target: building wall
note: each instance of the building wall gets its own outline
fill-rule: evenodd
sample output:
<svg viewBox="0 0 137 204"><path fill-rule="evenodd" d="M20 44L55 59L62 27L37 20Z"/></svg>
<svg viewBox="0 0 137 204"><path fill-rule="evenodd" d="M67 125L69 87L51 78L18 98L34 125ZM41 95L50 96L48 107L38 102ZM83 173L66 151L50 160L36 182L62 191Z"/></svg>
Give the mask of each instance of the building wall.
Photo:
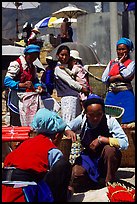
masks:
<svg viewBox="0 0 137 204"><path fill-rule="evenodd" d="M110 13L108 12L103 12L99 13L93 13L78 17L77 36L77 41L87 45L93 47L97 54L102 64L107 64L111 58L110 39ZM128 12L129 25L128 23L129 29L129 37L133 42L135 46L135 15L133 11ZM118 37L121 38L122 36L122 13L118 13ZM131 59L135 60L135 49L131 54ZM134 93L135 91L135 77L132 82Z"/></svg>
<svg viewBox="0 0 137 204"><path fill-rule="evenodd" d="M93 47L95 51L96 51L101 63L104 64L109 63L107 62L111 59L110 42L110 13L108 12L103 12L99 13L93 13L85 15L78 17L77 36L77 41L87 45ZM129 15L129 39L130 37L135 44L135 17L134 13L130 12ZM118 36L119 38L122 37L122 14L118 13ZM134 60L135 52L135 50L131 55L131 56Z"/></svg>

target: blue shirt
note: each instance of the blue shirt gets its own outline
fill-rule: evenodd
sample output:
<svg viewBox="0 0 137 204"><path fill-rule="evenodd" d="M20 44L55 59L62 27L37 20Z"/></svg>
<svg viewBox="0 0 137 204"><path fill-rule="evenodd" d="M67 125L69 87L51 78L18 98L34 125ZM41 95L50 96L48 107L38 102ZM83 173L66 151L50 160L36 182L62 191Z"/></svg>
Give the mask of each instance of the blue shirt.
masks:
<svg viewBox="0 0 137 204"><path fill-rule="evenodd" d="M115 138L117 138L120 146L119 149L123 149L121 150L127 149L129 145L127 136L117 120L115 118L108 115L106 115L108 128L109 128L109 132L113 134L111 135ZM67 130L71 130L75 132L76 132L82 129L83 126L86 120L86 115L83 116L83 113L82 113L73 120L68 123L66 128L64 129ZM85 129L83 135L84 135L87 129L87 125L85 125ZM91 128L95 128L92 125L91 123Z"/></svg>

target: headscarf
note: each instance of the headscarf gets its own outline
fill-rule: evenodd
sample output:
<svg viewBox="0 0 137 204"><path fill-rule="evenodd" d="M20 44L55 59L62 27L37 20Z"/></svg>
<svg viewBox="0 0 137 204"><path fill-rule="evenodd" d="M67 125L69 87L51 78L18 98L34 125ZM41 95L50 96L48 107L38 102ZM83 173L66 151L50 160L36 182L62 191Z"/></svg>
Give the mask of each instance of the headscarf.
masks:
<svg viewBox="0 0 137 204"><path fill-rule="evenodd" d="M120 39L119 39L116 45L117 46L121 44L127 45L126 46L130 49L128 50L133 51L134 48L133 43L130 39L124 37Z"/></svg>
<svg viewBox="0 0 137 204"><path fill-rule="evenodd" d="M33 44L31 44L27 46L24 51L24 54L35 53L36 52L40 53L40 46Z"/></svg>
<svg viewBox="0 0 137 204"><path fill-rule="evenodd" d="M35 130L38 132L36 133L44 133L50 136L51 135L64 131L64 130L66 126L66 124L59 115L55 112L49 110L45 108L42 108L37 111L37 112L34 116L33 120L30 126Z"/></svg>
<svg viewBox="0 0 137 204"><path fill-rule="evenodd" d="M89 105L94 104L101 104L104 112L105 112L105 106L103 98L102 98L99 96L95 94L89 94L89 95L86 100L83 101L83 104L85 111Z"/></svg>

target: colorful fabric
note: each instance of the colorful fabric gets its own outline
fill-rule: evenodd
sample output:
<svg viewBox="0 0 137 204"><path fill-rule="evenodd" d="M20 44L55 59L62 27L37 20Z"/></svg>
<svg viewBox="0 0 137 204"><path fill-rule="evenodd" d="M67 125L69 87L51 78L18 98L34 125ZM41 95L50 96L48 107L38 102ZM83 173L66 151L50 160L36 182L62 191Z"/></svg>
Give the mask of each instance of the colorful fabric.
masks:
<svg viewBox="0 0 137 204"><path fill-rule="evenodd" d="M95 157L95 155L93 156L88 154L83 151L84 152L81 152L80 156L76 158L75 163L76 164L80 165L85 169L86 169L87 172L91 180L95 182L99 182L98 181L100 174L98 168L98 164L100 157L96 155Z"/></svg>
<svg viewBox="0 0 137 204"><path fill-rule="evenodd" d="M49 168L48 155L48 151L53 148L57 148L56 147L49 138L48 139L45 135L41 135L41 134L33 138L30 138L23 142L13 151L9 154L7 156L5 159L4 163L4 167L13 166L20 169L25 170L33 170L33 172L44 173Z"/></svg>
<svg viewBox="0 0 137 204"><path fill-rule="evenodd" d="M54 201L52 193L47 183L42 180L41 181L36 184L38 185L30 185L23 187L23 191L27 202L52 202Z"/></svg>
<svg viewBox="0 0 137 204"><path fill-rule="evenodd" d="M30 126L31 123L34 117L34 116L38 110L40 108L44 108L44 104L42 103L41 96L36 92L26 92L22 93L17 93L17 94L19 98L19 109L21 125L24 126Z"/></svg>
<svg viewBox="0 0 137 204"><path fill-rule="evenodd" d="M40 53L40 46L33 44L31 44L27 46L24 51L24 54L28 54L37 52Z"/></svg>
<svg viewBox="0 0 137 204"><path fill-rule="evenodd" d="M2 185L2 202L12 202L10 203L14 202L18 202L18 203L22 202L26 202L24 194L22 190L22 188L13 188L13 186Z"/></svg>
<svg viewBox="0 0 137 204"><path fill-rule="evenodd" d="M128 65L127 69L126 69L122 67L122 69L120 69L120 73L121 75L124 79L128 79L129 82L131 82L134 77L135 73L135 61L130 61L132 62ZM110 71L110 62L112 61L110 61L107 66L104 72L103 73L102 78L102 82L108 84L109 84L109 80L110 76L108 76ZM113 62L118 60L116 59L117 60L113 60ZM131 78L132 76L132 80Z"/></svg>
<svg viewBox="0 0 137 204"><path fill-rule="evenodd" d="M9 186L5 185L2 185L2 202L52 202L54 201L52 193L47 183L45 183L42 179L41 181L36 184L38 185L29 185L22 187L14 188L13 185Z"/></svg>
<svg viewBox="0 0 137 204"><path fill-rule="evenodd" d="M129 49L130 50L132 51L133 49L133 43L130 39L123 37L124 38L120 38L117 43L116 46L120 45L121 44L125 44Z"/></svg>
<svg viewBox="0 0 137 204"><path fill-rule="evenodd" d="M124 150L126 150L127 149L129 145L127 136L124 131L121 127L117 120L113 117L111 117L108 115L106 115L108 128L109 128L109 132L112 133L113 133L113 137L118 139L120 145L119 149ZM85 123L87 118L86 119L86 115L83 115L83 113L81 114L76 118L68 123L66 128L64 129L66 130L70 130L75 131L79 130L80 126L82 129ZM86 124L85 126L85 130L83 134L85 134L85 132L86 132L88 128ZM91 123L90 125L92 129L93 128L94 130L94 128ZM99 135L101 135L100 133Z"/></svg>
<svg viewBox="0 0 137 204"><path fill-rule="evenodd" d="M45 108L40 108L42 109L39 109L35 115L31 124L31 127L35 129L38 133L44 133L50 135L50 134L54 134L58 132L62 132L65 128L66 127L66 123L63 120L56 112L50 111L49 110Z"/></svg>
<svg viewBox="0 0 137 204"><path fill-rule="evenodd" d="M67 122L66 123L71 121L73 119L77 117L81 112L80 100L79 97L69 96L64 96L66 97L62 97L61 100L61 114L63 121Z"/></svg>
<svg viewBox="0 0 137 204"><path fill-rule="evenodd" d="M46 70L43 74L41 78L41 82L45 84L49 93L52 94L53 92L54 87L55 89L55 85L54 76L55 78L54 74L54 70Z"/></svg>
<svg viewBox="0 0 137 204"><path fill-rule="evenodd" d="M111 61L110 64L110 71L108 75L111 76L115 76L119 74L120 72L120 65L117 63L115 61L113 65L113 61ZM127 67L130 63L132 60L129 59L127 60L123 63L124 67L122 65L122 70L123 68L127 68Z"/></svg>
<svg viewBox="0 0 137 204"><path fill-rule="evenodd" d="M135 121L135 99L133 91L129 90L124 90L126 91L120 91L116 93L110 92L108 92L106 97L105 104L108 105L112 105L121 107L125 109L124 113L122 117L122 123L129 123ZM125 102L126 100L126 104Z"/></svg>
<svg viewBox="0 0 137 204"><path fill-rule="evenodd" d="M30 67L26 70L27 69L24 70L22 66L21 60L19 57L16 61L19 63L20 67L20 71L18 76L17 77L21 84L22 83L23 83L27 81L32 81L33 82L35 78L35 73L34 69L35 71L35 67L32 63L31 67Z"/></svg>
<svg viewBox="0 0 137 204"><path fill-rule="evenodd" d="M120 184L121 183L118 183L114 184L108 185L107 189L108 187L108 190L107 195L109 199L110 202L135 202L135 188L130 188Z"/></svg>

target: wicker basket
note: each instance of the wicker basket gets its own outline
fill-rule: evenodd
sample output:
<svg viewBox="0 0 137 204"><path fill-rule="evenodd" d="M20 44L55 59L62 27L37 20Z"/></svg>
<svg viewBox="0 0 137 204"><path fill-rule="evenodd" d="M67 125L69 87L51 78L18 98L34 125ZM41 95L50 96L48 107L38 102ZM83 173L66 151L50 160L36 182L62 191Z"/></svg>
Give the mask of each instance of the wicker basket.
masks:
<svg viewBox="0 0 137 204"><path fill-rule="evenodd" d="M122 150L122 154L121 167L135 167L135 130L133 130L129 128L125 128L123 129L126 134L128 138L129 144L129 146L127 150Z"/></svg>
<svg viewBox="0 0 137 204"><path fill-rule="evenodd" d="M101 77L102 79L102 75L106 67L106 65L90 65L88 66L89 82L90 83L92 90L92 92L104 98L105 98L106 94L106 85L102 82Z"/></svg>
<svg viewBox="0 0 137 204"><path fill-rule="evenodd" d="M116 118L117 119L119 123L121 123L122 117L124 113L124 108L118 106L106 105L105 106L105 113Z"/></svg>
<svg viewBox="0 0 137 204"><path fill-rule="evenodd" d="M71 152L72 140L71 139L63 138L62 139L59 145L58 146L58 147L62 152L67 161L69 160L70 152Z"/></svg>

